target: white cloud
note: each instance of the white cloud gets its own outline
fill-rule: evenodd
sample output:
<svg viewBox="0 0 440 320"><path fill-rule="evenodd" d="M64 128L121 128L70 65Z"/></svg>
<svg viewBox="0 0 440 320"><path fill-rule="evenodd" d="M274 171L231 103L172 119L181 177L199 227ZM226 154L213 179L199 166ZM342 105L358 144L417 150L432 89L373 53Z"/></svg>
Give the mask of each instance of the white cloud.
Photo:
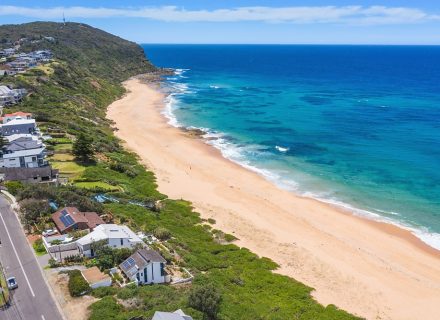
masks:
<svg viewBox="0 0 440 320"><path fill-rule="evenodd" d="M374 6L312 6L280 7L241 7L228 9L206 10L188 10L174 6L131 8L54 7L48 8L11 6L0 6L0 16L15 15L41 19L60 19L64 13L67 19L84 18L103 18L132 17L171 22L227 22L250 21L305 24L320 23L356 24L365 25L392 24L404 24L440 20L440 15L431 14L417 8Z"/></svg>

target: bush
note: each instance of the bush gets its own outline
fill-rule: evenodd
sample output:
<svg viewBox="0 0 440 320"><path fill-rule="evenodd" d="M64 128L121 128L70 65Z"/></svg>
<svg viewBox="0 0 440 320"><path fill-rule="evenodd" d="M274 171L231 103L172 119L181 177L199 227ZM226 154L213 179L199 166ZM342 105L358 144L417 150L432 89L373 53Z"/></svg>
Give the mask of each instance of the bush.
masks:
<svg viewBox="0 0 440 320"><path fill-rule="evenodd" d="M91 293L92 295L93 296L97 298L102 298L106 296L112 296L116 294L117 290L116 288L112 287L98 287L100 288L93 289Z"/></svg>
<svg viewBox="0 0 440 320"><path fill-rule="evenodd" d="M153 232L154 236L159 239L162 240L167 240L171 237L171 233L170 232L168 229L161 227L157 227Z"/></svg>
<svg viewBox="0 0 440 320"><path fill-rule="evenodd" d="M9 192L15 196L23 189L24 189L24 185L19 181L6 181L4 184L8 191Z"/></svg>
<svg viewBox="0 0 440 320"><path fill-rule="evenodd" d="M59 263L54 258L50 258L48 262L50 268L55 268L59 266Z"/></svg>
<svg viewBox="0 0 440 320"><path fill-rule="evenodd" d="M189 297L188 302L189 306L204 313L204 319L213 320L217 318L217 314L219 310L219 306L221 301L221 295L218 289L212 284L206 284L208 285L194 287L191 291Z"/></svg>
<svg viewBox="0 0 440 320"><path fill-rule="evenodd" d="M90 291L90 287L86 280L84 278L79 270L73 270L69 272L69 279L68 286L69 292L72 297L78 297L83 295Z"/></svg>
<svg viewBox="0 0 440 320"><path fill-rule="evenodd" d="M44 246L42 239L38 239L33 243L33 247L37 255L44 255L46 252L46 248Z"/></svg>

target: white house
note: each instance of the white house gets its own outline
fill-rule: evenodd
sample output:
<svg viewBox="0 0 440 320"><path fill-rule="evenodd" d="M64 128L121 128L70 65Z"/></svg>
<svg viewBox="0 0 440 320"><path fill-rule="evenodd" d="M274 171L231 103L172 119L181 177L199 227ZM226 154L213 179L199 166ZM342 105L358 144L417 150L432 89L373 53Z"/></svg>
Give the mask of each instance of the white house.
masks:
<svg viewBox="0 0 440 320"><path fill-rule="evenodd" d="M126 226L119 225L113 224L101 224L95 228L92 232L81 238L76 241L80 253L87 257L91 257L95 256L94 247L94 243L101 242L113 248L133 248L137 245L144 245L143 241L131 230Z"/></svg>
<svg viewBox="0 0 440 320"><path fill-rule="evenodd" d="M0 85L0 105L11 105L19 102L26 94L27 93L25 89L11 89L8 87L4 85Z"/></svg>
<svg viewBox="0 0 440 320"><path fill-rule="evenodd" d="M18 116L13 119L6 122L0 125L0 130L2 135L7 136L15 134L31 134L36 132L37 128L35 119L21 118L23 117Z"/></svg>
<svg viewBox="0 0 440 320"><path fill-rule="evenodd" d="M180 309L173 312L166 312L156 311L152 319L153 320L193 320L193 318L192 317L187 315Z"/></svg>
<svg viewBox="0 0 440 320"><path fill-rule="evenodd" d="M45 158L46 154L45 147L41 147L33 149L25 150L20 150L9 153L0 153L0 167L12 168L16 168L20 167L25 168L35 168L44 166L48 164Z"/></svg>
<svg viewBox="0 0 440 320"><path fill-rule="evenodd" d="M132 255L122 263L120 264L120 268L129 279L138 283L139 284L143 284L162 283L169 282L165 269L166 260L157 252L153 250L144 248L138 250Z"/></svg>

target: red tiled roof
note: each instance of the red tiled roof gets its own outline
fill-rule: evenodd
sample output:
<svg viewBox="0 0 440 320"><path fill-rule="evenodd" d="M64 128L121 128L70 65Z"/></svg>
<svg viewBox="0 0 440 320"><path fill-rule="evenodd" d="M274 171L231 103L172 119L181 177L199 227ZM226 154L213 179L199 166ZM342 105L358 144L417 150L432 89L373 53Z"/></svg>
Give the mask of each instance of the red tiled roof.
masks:
<svg viewBox="0 0 440 320"><path fill-rule="evenodd" d="M97 225L106 223L98 216L97 212L80 212L77 208L73 207L66 207L59 210L52 215L52 219L56 225L58 230L62 233L73 226L79 223L85 223L89 229L94 229ZM65 222L69 222L66 226Z"/></svg>
<svg viewBox="0 0 440 320"><path fill-rule="evenodd" d="M23 112L19 111L20 112L9 113L11 114L5 114L4 117L8 117L21 116L32 116L32 113Z"/></svg>

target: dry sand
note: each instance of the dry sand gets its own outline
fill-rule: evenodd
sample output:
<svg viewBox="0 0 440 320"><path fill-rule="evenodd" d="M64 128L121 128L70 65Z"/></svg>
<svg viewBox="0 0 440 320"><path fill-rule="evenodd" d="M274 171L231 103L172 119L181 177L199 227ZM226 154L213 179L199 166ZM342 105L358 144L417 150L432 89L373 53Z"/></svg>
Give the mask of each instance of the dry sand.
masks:
<svg viewBox="0 0 440 320"><path fill-rule="evenodd" d="M174 198L182 198L192 201L196 209L205 218L214 218L217 222L216 227L239 238L238 245L247 247L259 255L269 257L281 265L278 272L292 277L314 288L313 296L323 304L333 304L352 313L371 319L440 319L440 257L437 251L427 246L408 232L393 226L363 219L326 204L281 190L260 176L224 159L216 149L178 129L171 127L161 113L164 106L164 96L152 85L143 84L137 80L128 80L125 85L129 92L126 96L110 105L107 116L115 122L116 135L126 142L126 146L137 153L148 168L155 172L160 191Z"/></svg>

